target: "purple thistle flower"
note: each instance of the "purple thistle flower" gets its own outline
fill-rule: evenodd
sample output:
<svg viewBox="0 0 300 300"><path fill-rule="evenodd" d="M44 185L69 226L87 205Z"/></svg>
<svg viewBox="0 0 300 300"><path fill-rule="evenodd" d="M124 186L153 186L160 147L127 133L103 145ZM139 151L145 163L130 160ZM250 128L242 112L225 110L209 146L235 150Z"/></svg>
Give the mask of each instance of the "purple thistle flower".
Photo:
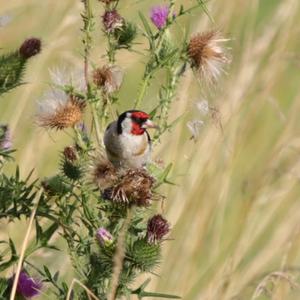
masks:
<svg viewBox="0 0 300 300"><path fill-rule="evenodd" d="M164 219L160 214L156 214L158 215L154 215L151 219L149 219L147 227L147 239L148 243L153 244L154 242L154 244L162 240L165 235L170 231L170 226L166 219Z"/></svg>
<svg viewBox="0 0 300 300"><path fill-rule="evenodd" d="M32 37L33 38L29 38L24 41L19 50L20 55L24 58L27 59L38 54L41 50L41 45L42 47L41 41L40 39Z"/></svg>
<svg viewBox="0 0 300 300"><path fill-rule="evenodd" d="M42 282L29 276L25 271L21 271L20 273L18 282L17 287L17 293L27 299L29 299L39 295L42 287ZM12 283L14 279L14 275L11 279Z"/></svg>
<svg viewBox="0 0 300 300"><path fill-rule="evenodd" d="M12 147L11 134L10 130L8 126L9 125L0 125L0 149L4 150L8 150Z"/></svg>
<svg viewBox="0 0 300 300"><path fill-rule="evenodd" d="M105 11L104 15L102 16L102 20L104 27L107 32L113 32L115 29L120 28L123 26L124 22L124 20L117 11L118 10L112 9L114 10L109 10Z"/></svg>
<svg viewBox="0 0 300 300"><path fill-rule="evenodd" d="M86 125L82 122L78 124L77 125L76 127L81 131L86 134L87 134L87 130Z"/></svg>
<svg viewBox="0 0 300 300"><path fill-rule="evenodd" d="M166 24L168 18L169 12L169 7L167 6L156 6L151 9L151 11L150 16L151 20L155 26L159 29L162 29Z"/></svg>
<svg viewBox="0 0 300 300"><path fill-rule="evenodd" d="M103 227L101 227L97 230L96 237L101 246L107 246L111 245L113 241L113 237L108 230L107 230Z"/></svg>

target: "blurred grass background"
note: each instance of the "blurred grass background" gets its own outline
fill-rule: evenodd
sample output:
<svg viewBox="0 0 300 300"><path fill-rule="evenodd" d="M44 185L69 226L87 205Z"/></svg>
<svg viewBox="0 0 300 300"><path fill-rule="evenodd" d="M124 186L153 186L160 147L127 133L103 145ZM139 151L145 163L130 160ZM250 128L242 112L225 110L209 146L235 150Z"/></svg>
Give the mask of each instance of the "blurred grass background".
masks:
<svg viewBox="0 0 300 300"><path fill-rule="evenodd" d="M178 185L165 188L167 199L164 210L173 227L172 236L173 240L165 244L164 259L158 277L153 277L151 289L180 295L186 300L211 299L299 299L300 243L300 138L299 112L300 108L299 70L300 66L300 19L299 0L271 1L223 1L211 0L208 5L214 24L200 10L180 22L192 33L213 28L219 28L233 39L230 43L233 62L219 88L207 90L197 81L189 70L181 82L172 112L172 118L187 112L182 120L172 132L166 134L155 150L154 157L163 159L165 163L174 162L173 179ZM0 99L0 123L9 123L12 128L17 161L24 176L34 167L37 176L50 176L57 170L58 152L69 141L66 133L48 133L36 127L33 123L37 100L48 87L49 77L48 69L63 65L81 68L80 20L81 2L73 0L14 0L8 1L0 0L0 15L11 15L13 20L4 28L0 28L0 51L7 51L17 48L26 37L33 36L41 37L44 42L43 52L31 61L25 76L26 84ZM122 50L117 57L118 62L127 74L120 93L121 97L120 111L131 107L138 90L145 58ZM195 102L205 97L212 106L217 107L223 131L212 118L207 118L196 143L190 137L186 122L203 117L195 110ZM130 20L138 22L138 9L146 15L150 7L159 2L121 0L120 13ZM96 44L92 52L92 60L97 66L104 63L105 44L100 28L101 5L95 5L98 29L94 36ZM52 263L52 269L59 267L71 280L72 274L63 254L40 253L37 261ZM162 73L155 80L143 104L143 110L150 110L157 101L157 83L164 77ZM10 236L22 243L20 223L7 227L2 225L1 230L7 230ZM138 49L145 49L144 40L140 39ZM174 28L180 40L181 27ZM187 6L193 1L181 1Z"/></svg>

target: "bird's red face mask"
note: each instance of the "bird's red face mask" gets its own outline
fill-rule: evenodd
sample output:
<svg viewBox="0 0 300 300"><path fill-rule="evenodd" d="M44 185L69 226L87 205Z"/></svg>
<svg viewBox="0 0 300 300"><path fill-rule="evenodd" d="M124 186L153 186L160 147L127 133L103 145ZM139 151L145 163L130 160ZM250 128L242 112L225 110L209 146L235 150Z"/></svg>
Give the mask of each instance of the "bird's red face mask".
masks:
<svg viewBox="0 0 300 300"><path fill-rule="evenodd" d="M147 114L143 112L137 111L139 112L133 112L131 115L132 124L131 133L135 135L142 135L148 127L149 128L157 128L157 126L150 120L150 116Z"/></svg>

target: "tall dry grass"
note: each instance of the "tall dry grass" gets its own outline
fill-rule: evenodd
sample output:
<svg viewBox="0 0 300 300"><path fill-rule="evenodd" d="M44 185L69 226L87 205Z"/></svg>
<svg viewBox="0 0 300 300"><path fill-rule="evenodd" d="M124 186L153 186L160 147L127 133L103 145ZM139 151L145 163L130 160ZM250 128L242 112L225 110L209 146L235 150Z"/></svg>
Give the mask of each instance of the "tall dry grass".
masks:
<svg viewBox="0 0 300 300"><path fill-rule="evenodd" d="M159 277L151 284L154 289L181 295L185 300L266 299L300 299L299 281L300 211L299 163L300 143L299 111L300 107L299 72L299 38L300 13L298 0L272 1L237 1L211 1L209 7L217 26L233 38L231 43L233 63L220 88L207 91L201 84L195 85L192 72L188 72L182 81L172 116L188 112L175 130L165 136L162 142L155 150L156 157L162 157L166 163L174 161L173 180L179 184L169 188L165 211L173 224L172 241L165 245L166 249ZM50 136L37 130L32 123L36 99L47 86L47 69L63 62L80 66L80 48L78 39L80 2L68 0L60 1L14 0L1 3L1 13L11 13L15 19L6 30L0 29L0 40L11 48L24 38L25 29L32 35L42 36L46 42L43 54L36 58L27 73L26 80L31 83L1 99L1 121L9 121L13 128L16 145L19 150L17 158L24 174L34 167L37 174L45 175L54 170L58 160L56 151L63 144L62 135ZM215 118L207 120L196 143L189 138L186 122L192 118L202 118L195 111L195 100L208 97L211 105L218 108L223 131ZM140 74L140 61L125 53L117 57L128 73L128 78L123 88L131 98L136 95L135 74ZM202 15L196 14L185 23L190 24L191 33L213 25ZM22 237L14 225L4 229L22 245ZM93 51L93 59L100 58L104 51L99 32L99 47ZM156 100L154 87L147 96L146 109ZM36 261L46 259L51 263L53 256L41 252ZM135 3L137 8L146 9L153 4L143 1ZM125 14L132 16L128 9L132 1L124 1L123 8ZM53 268L65 261L62 254L53 264ZM65 275L71 278L68 262L64 266ZM128 108L128 102L123 107Z"/></svg>
<svg viewBox="0 0 300 300"><path fill-rule="evenodd" d="M297 25L299 21L299 2L292 0L270 4L268 15L262 15L263 3L258 1L222 3L218 0L211 4L211 11L216 20L224 20L225 31L232 32L233 64L221 90L210 100L220 111L223 131L213 125L213 120L204 127L198 142L182 142L186 137L184 124L169 136L168 145L164 150L165 156L176 162L174 174L184 176L178 179L179 187L170 189L167 211L174 224L173 236L177 239L168 245L162 270L162 277L157 280L157 288L179 293L186 299L299 299L299 257L298 253L300 228L299 175L299 118L300 92L297 82L299 68L296 64L297 51L299 47ZM184 90L178 95L178 109L174 113L179 114L185 110L193 110L194 100L202 96L188 76L182 84ZM169 153L170 149L177 150Z"/></svg>

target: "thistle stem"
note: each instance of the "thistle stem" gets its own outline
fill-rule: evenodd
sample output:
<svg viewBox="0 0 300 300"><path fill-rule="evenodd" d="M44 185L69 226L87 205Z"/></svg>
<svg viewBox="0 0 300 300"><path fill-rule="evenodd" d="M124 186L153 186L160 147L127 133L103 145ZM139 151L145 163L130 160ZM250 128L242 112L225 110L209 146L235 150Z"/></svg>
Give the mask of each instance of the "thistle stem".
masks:
<svg viewBox="0 0 300 300"><path fill-rule="evenodd" d="M93 104L92 102L91 106L91 110L92 114L93 124L95 129L97 144L98 142L99 147L102 147L102 139L100 127L98 120L97 109L94 102Z"/></svg>
<svg viewBox="0 0 300 300"><path fill-rule="evenodd" d="M84 75L86 84L87 92L87 96L88 100L90 98L91 88L89 81L89 58L92 41L92 38L90 33L92 29L92 21L93 15L91 10L90 1L91 0L83 0L85 12L84 11L83 20L84 25L83 27L83 31L85 35L83 40L84 50ZM93 121L93 125L95 129L97 142L100 147L102 146L102 141L98 119L97 112L97 108L95 103L91 103L90 108L91 106L92 117Z"/></svg>
<svg viewBox="0 0 300 300"><path fill-rule="evenodd" d="M83 26L83 31L85 35L83 43L84 43L84 73L87 90L88 92L89 90L88 69L88 64L89 54L91 43L90 29L92 14L90 6L90 0L84 0L85 13L83 17L84 27Z"/></svg>
<svg viewBox="0 0 300 300"><path fill-rule="evenodd" d="M146 90L152 75L152 72L150 73L144 77L142 84L142 86L138 97L136 101L135 100L134 108L138 108L140 105L145 95Z"/></svg>

